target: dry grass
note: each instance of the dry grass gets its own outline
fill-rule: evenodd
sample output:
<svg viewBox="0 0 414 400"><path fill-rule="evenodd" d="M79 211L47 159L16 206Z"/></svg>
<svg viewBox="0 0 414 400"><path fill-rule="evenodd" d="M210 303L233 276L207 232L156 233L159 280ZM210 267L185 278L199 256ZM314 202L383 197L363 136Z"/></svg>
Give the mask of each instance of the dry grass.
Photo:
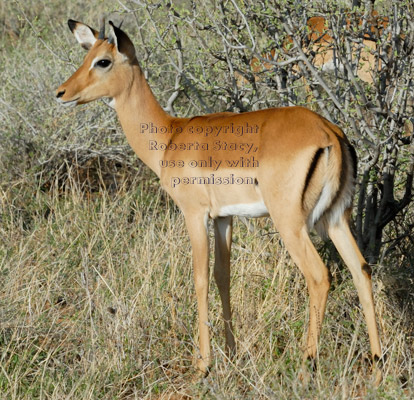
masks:
<svg viewBox="0 0 414 400"><path fill-rule="evenodd" d="M103 399L214 398L222 399L363 398L413 398L413 347L402 315L389 304L377 276L375 290L383 343L387 358L383 385L377 390L371 385L367 354L369 347L365 325L349 273L333 266L334 280L323 330L318 369L309 386L302 385L298 379L307 315L307 295L303 279L286 254L268 220L253 221L254 233L248 232L244 224L236 222L233 252L232 291L238 353L234 360L227 359L224 350L219 296L213 283L210 292L210 311L214 365L208 378L193 382L193 358L197 355L196 308L192 279L190 247L181 214L151 184L137 183L134 190L120 190L111 195L104 191L86 197L73 181L63 193L54 188L45 193L35 186L17 184L1 191L0 263L1 267L1 358L0 385L3 398L12 399L49 398Z"/></svg>
<svg viewBox="0 0 414 400"><path fill-rule="evenodd" d="M401 304L412 304L412 283L407 279L404 294L395 290L401 287L396 267L410 264L406 260L384 259L384 266L374 267L375 294L382 341L387 358L384 367L384 380L378 390L371 385L367 355L369 348L366 327L349 273L342 268L328 246L319 244L334 275L322 337L318 368L309 386L302 385L298 379L307 320L308 299L303 278L292 264L270 222L264 219L251 222L252 232L236 219L232 260L232 301L238 353L232 361L225 356L219 295L213 282L210 291L210 316L214 364L209 377L193 382L193 359L197 356L196 303L192 280L190 247L182 216L159 189L152 176L146 175L134 161L112 112L99 103L71 110L59 108L53 102L53 91L73 70L83 55L81 50L71 53L74 42L64 23L69 16L92 23L102 5L104 11L114 10L116 2L77 2L36 0L30 3L5 2L0 9L1 49L4 54L0 67L1 86L0 98L0 398L5 399L245 399L414 399L413 352L413 330L409 323L411 309L404 310ZM116 175L115 185L107 180ZM140 172L137 181L131 171Z"/></svg>

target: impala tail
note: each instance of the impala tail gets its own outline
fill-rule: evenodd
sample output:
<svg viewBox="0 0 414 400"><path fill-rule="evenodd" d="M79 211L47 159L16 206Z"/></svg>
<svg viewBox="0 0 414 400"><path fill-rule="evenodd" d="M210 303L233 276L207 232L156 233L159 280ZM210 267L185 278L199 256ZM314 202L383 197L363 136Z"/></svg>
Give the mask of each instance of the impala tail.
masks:
<svg viewBox="0 0 414 400"><path fill-rule="evenodd" d="M356 168L357 159L355 151L351 144L344 138L336 136L337 140L331 145L317 150L310 165L305 184L303 195L303 206L308 216L307 224L310 229L314 227L321 236L326 236L327 231L329 226L336 225L341 217L351 206L355 188Z"/></svg>

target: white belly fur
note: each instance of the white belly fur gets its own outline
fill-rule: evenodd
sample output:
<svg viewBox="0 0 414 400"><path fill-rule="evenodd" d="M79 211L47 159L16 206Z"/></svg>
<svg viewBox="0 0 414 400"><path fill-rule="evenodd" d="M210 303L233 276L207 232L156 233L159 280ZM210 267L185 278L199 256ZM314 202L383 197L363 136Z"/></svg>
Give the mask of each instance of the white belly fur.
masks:
<svg viewBox="0 0 414 400"><path fill-rule="evenodd" d="M239 204L229 205L220 208L218 216L222 217L229 216L257 217L268 216L269 213L263 201L260 202L243 204Z"/></svg>

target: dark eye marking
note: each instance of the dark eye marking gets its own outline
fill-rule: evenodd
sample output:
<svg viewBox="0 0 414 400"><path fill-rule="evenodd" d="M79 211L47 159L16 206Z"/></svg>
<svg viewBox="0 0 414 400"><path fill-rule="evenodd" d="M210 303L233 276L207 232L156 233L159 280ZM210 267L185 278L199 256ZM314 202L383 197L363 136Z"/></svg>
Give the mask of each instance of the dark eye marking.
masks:
<svg viewBox="0 0 414 400"><path fill-rule="evenodd" d="M111 65L111 61L107 59L102 59L100 60L95 63L95 67L106 68L110 66Z"/></svg>

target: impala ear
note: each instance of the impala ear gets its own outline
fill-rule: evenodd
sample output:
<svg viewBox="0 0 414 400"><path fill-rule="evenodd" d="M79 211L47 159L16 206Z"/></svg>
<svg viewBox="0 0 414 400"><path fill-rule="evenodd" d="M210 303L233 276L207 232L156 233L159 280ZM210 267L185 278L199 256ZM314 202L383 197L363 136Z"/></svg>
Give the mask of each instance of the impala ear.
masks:
<svg viewBox="0 0 414 400"><path fill-rule="evenodd" d="M87 25L80 22L69 19L68 21L68 25L71 31L74 35L77 40L81 45L84 49L89 50L93 46L96 41L98 37L98 32Z"/></svg>
<svg viewBox="0 0 414 400"><path fill-rule="evenodd" d="M136 61L136 55L134 46L132 42L126 34L119 28L114 25L112 21L109 21L109 27L108 42L114 44L119 52L121 53L131 61Z"/></svg>

